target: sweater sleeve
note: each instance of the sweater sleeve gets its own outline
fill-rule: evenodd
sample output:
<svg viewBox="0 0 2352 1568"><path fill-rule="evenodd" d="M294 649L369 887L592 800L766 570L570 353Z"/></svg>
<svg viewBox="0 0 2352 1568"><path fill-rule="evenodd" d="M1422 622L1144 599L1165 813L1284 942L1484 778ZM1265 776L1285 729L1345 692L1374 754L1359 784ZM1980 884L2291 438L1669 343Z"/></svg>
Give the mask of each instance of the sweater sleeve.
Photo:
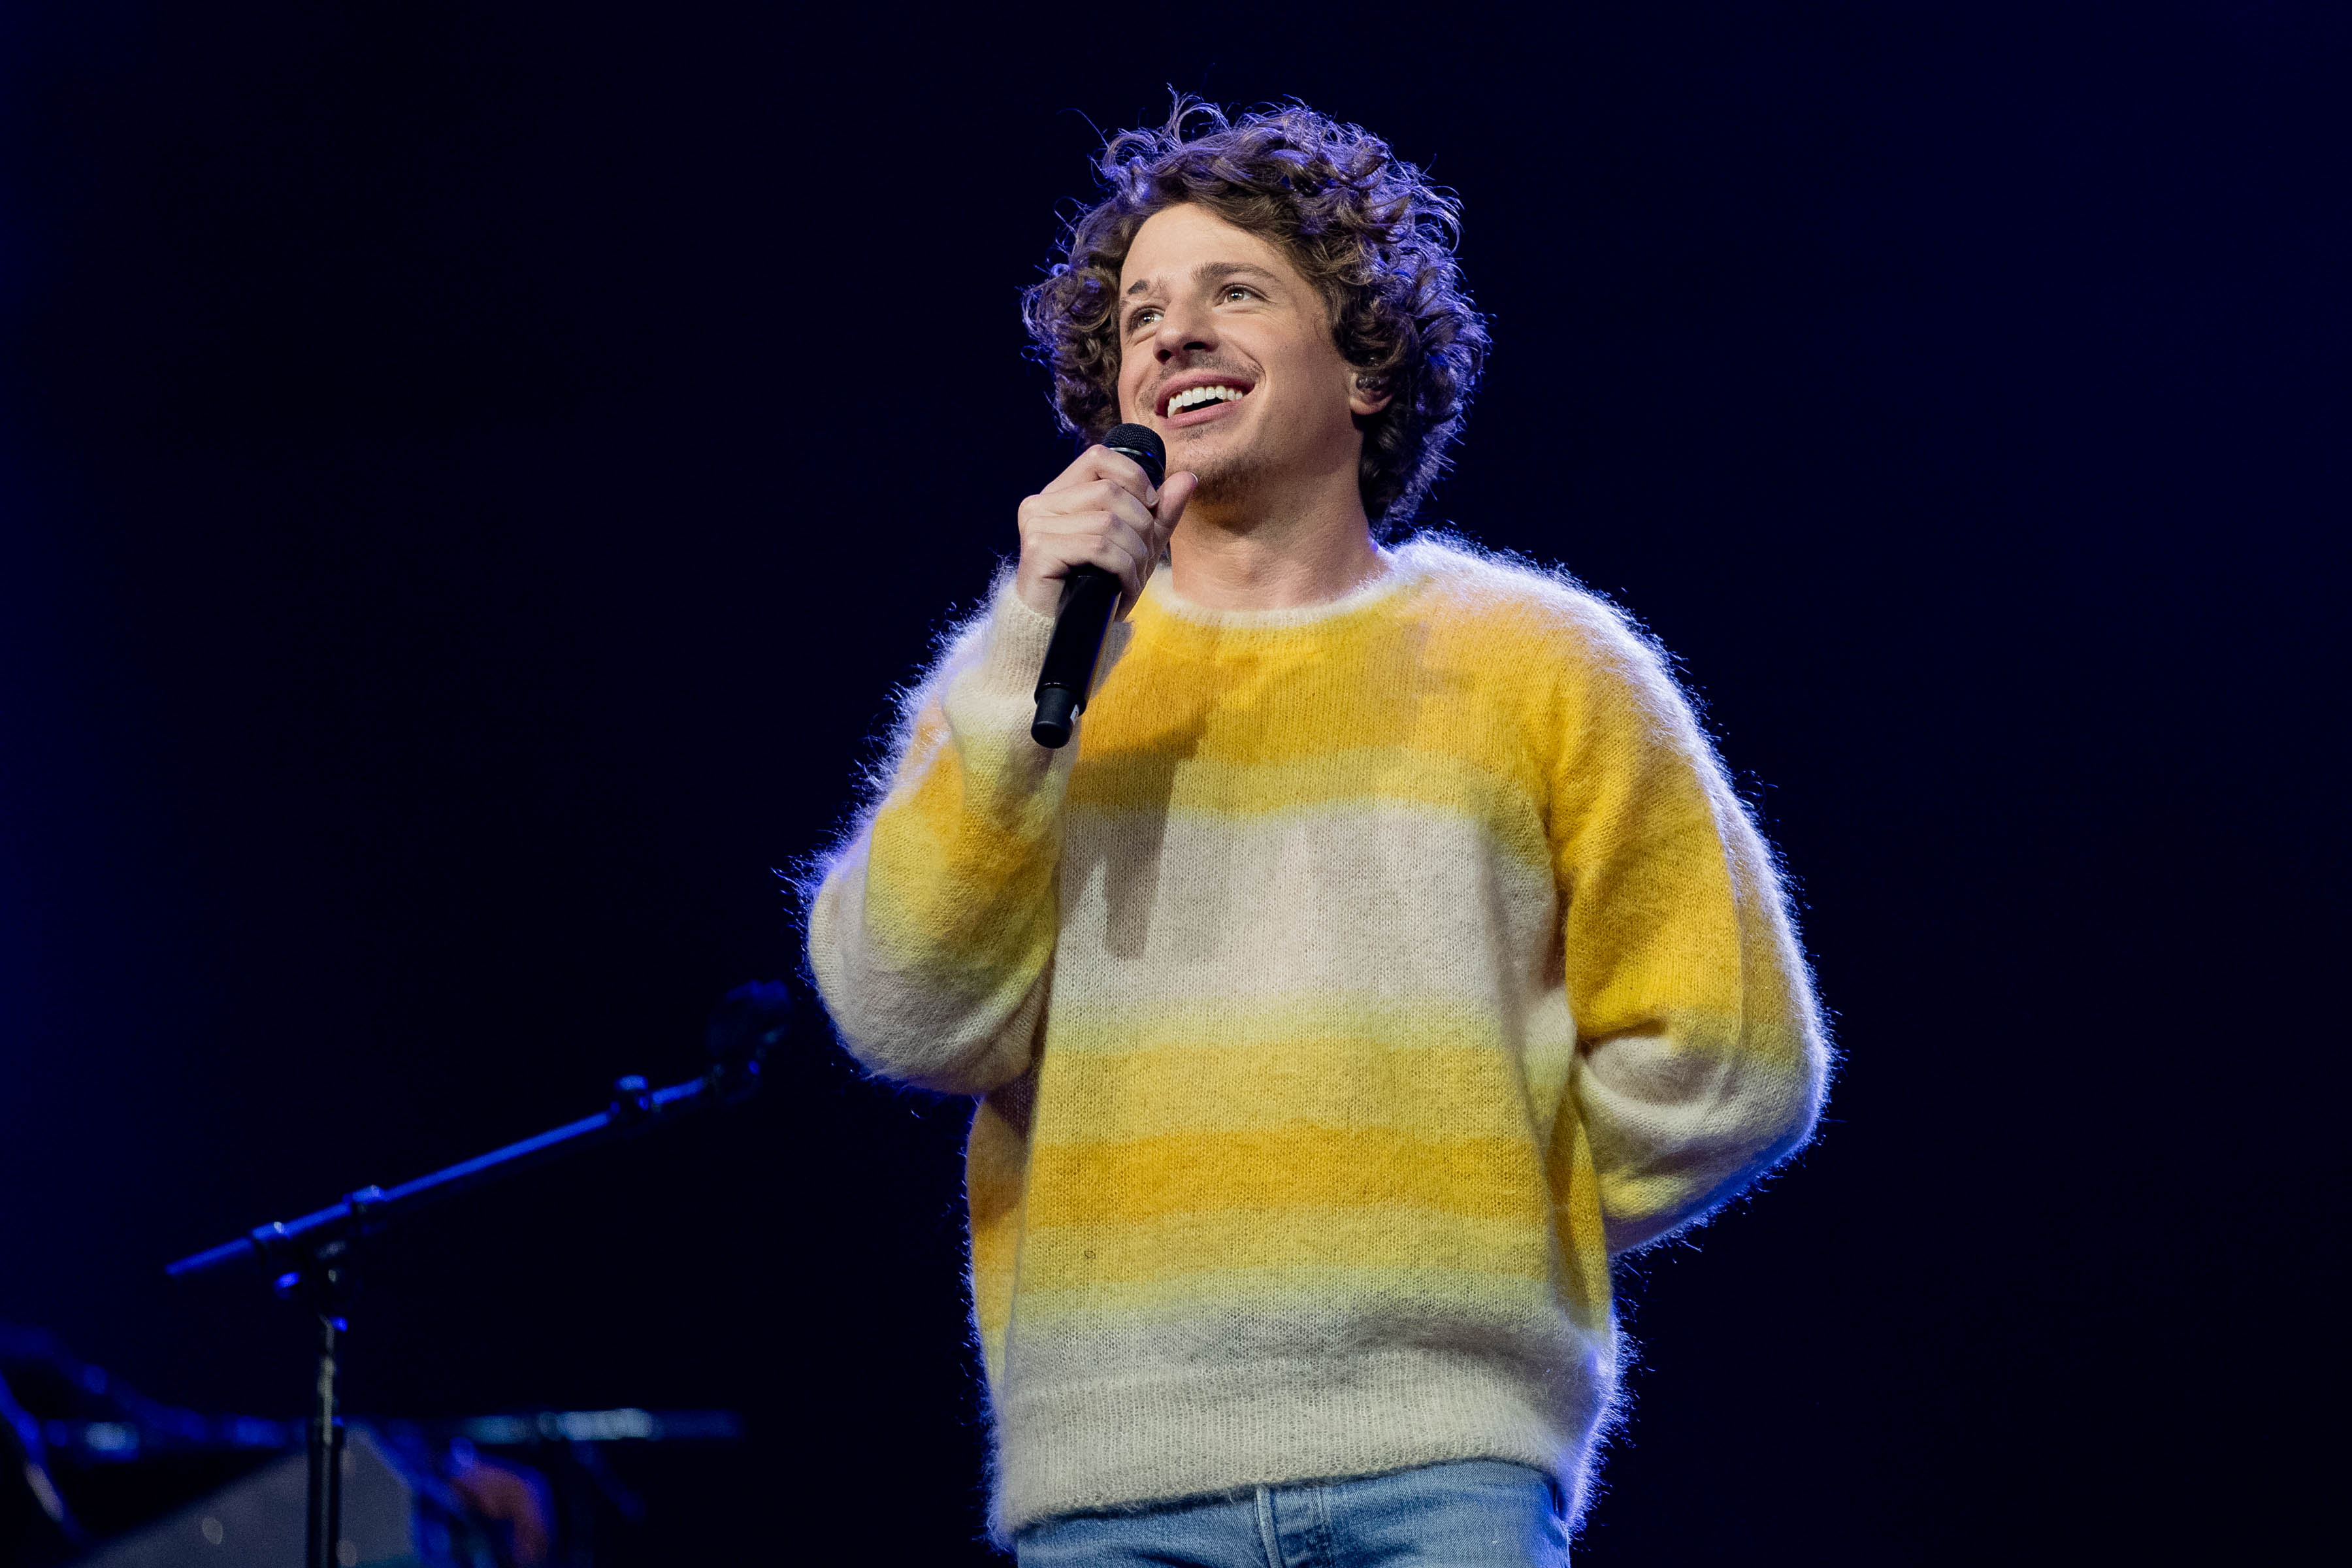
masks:
<svg viewBox="0 0 2352 1568"><path fill-rule="evenodd" d="M818 990L846 1047L868 1068L887 1078L946 1092L982 1094L1026 1070L1041 1021L1057 924L1055 883L1064 795L1074 746L1049 752L1029 738L1034 687L1054 622L1024 604L1002 584L986 616L963 631L914 697L887 792L825 867L808 920L809 959Z"/></svg>
<svg viewBox="0 0 2352 1568"><path fill-rule="evenodd" d="M1577 1055L1568 1090L1586 1132L1610 1254L1656 1240L1726 1202L1808 1139L1825 1091L1829 1054L1772 858L1724 776L1711 747L1659 658L1597 605L1594 624L1572 675L1550 828L1562 894L1566 982L1577 1027Z"/></svg>

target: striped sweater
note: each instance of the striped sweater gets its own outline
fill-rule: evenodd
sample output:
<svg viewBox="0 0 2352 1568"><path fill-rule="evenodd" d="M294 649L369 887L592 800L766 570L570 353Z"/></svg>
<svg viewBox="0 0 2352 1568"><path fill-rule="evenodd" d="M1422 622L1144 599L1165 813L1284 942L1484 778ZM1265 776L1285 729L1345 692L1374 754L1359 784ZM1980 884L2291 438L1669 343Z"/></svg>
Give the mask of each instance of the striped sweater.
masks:
<svg viewBox="0 0 2352 1568"><path fill-rule="evenodd" d="M1580 1487L1616 1380L1609 1261L1717 1205L1805 1139L1822 1095L1826 1053L1771 860L1660 659L1608 606L1554 579L1423 539L1346 598L1302 610L1213 614L1178 602L1163 572L1105 650L1106 672L1072 746L1052 753L1028 739L1032 689L1052 625L1003 587L914 695L887 791L827 866L810 912L810 963L840 1035L859 1061L888 1079L980 1098L968 1144L971 1294L993 1411L997 1536L1049 1516L1475 1457L1519 1460Z"/></svg>

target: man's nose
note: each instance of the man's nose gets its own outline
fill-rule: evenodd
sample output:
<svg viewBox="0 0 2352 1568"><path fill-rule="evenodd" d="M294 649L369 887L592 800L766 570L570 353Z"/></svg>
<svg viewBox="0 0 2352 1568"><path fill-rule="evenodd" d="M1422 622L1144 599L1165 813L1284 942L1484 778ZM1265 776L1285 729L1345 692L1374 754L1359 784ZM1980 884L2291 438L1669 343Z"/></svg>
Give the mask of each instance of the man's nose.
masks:
<svg viewBox="0 0 2352 1568"><path fill-rule="evenodd" d="M1218 344L1210 313L1197 306L1184 307L1171 305L1160 319L1154 343L1156 358L1161 364L1192 353L1213 352Z"/></svg>

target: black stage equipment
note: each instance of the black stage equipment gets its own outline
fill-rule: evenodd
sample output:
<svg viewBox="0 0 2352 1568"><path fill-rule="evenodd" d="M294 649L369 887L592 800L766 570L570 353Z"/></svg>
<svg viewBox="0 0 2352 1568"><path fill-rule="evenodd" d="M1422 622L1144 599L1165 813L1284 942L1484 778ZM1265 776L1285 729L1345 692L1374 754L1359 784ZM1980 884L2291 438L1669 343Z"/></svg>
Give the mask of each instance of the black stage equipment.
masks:
<svg viewBox="0 0 2352 1568"><path fill-rule="evenodd" d="M1036 712L1031 734L1039 745L1056 750L1067 742L1090 694L1101 647L1121 588L1117 575L1097 566L1080 565L1066 575L1054 630L1034 693ZM1155 489L1163 481L1166 447L1155 431L1137 424L1123 424L1111 428L1100 444L1138 462Z"/></svg>
<svg viewBox="0 0 2352 1568"><path fill-rule="evenodd" d="M46 1451L47 1447L42 1426L16 1399L4 1371L0 1371L0 1447L57 1534L76 1548L86 1545L89 1538L51 1475Z"/></svg>
<svg viewBox="0 0 2352 1568"><path fill-rule="evenodd" d="M701 1077L654 1091L642 1076L622 1078L608 1110L389 1189L371 1185L350 1194L336 1205L290 1221L264 1224L241 1237L173 1262L166 1271L176 1279L241 1267L259 1267L271 1277L278 1294L298 1299L316 1315L320 1331L315 1399L309 1434L306 1568L339 1568L341 1428L337 1382L338 1336L348 1329L346 1308L354 1286L357 1247L363 1239L432 1202L590 1145L628 1137L695 1110L739 1101L757 1089L761 1059L789 1029L790 989L781 982L756 982L729 992L709 1026L712 1067Z"/></svg>
<svg viewBox="0 0 2352 1568"><path fill-rule="evenodd" d="M244 1568L296 1568L305 1561L294 1523L306 1487L306 1458L291 1455L77 1562L74 1568L197 1568L230 1563ZM343 1568L446 1560L443 1553L421 1551L418 1488L363 1429L338 1447L338 1495L343 1500L334 1560Z"/></svg>
<svg viewBox="0 0 2352 1568"><path fill-rule="evenodd" d="M306 1422L170 1406L73 1353L47 1331L0 1322L0 1563L23 1568L71 1562L79 1568L153 1568L201 1560L212 1568L296 1568L303 1555ZM654 1502L636 1489L648 1481L657 1489L709 1484L709 1459L694 1454L740 1441L745 1424L735 1411L628 1408L525 1410L419 1419L383 1414L348 1417L338 1559L376 1568L490 1568L539 1554L546 1568L593 1568L605 1529L617 1524L641 1551Z"/></svg>

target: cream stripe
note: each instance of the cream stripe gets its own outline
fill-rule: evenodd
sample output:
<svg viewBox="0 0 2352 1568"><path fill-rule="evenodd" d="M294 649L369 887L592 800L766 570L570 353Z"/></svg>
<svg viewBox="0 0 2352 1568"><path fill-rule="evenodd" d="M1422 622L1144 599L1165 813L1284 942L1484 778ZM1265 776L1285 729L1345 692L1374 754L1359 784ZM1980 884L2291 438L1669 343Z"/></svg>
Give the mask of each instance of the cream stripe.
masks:
<svg viewBox="0 0 2352 1568"><path fill-rule="evenodd" d="M1254 1299L1232 1293L1165 1297L1165 1310L1121 1311L1112 1305L1069 1300L1059 1312L1024 1294L1006 1347L1011 1378L1035 1385L1086 1379L1120 1369L1162 1373L1192 1365L1221 1365L1379 1350L1419 1343L1440 1326L1446 1344L1456 1352L1541 1369L1571 1356L1579 1331L1543 1282L1444 1275L1418 1279L1331 1270L1302 1286L1319 1287L1320 1294L1276 1289Z"/></svg>
<svg viewBox="0 0 2352 1568"><path fill-rule="evenodd" d="M1065 984L1054 997L1053 1038L1057 1051L1116 1057L1146 1052L1188 1053L1229 1048L1273 1055L1318 1042L1376 1042L1386 1050L1402 1053L1461 1049L1503 1049L1505 1038L1490 1001L1419 995L1277 994L1273 996L1181 995L1163 998L1080 995ZM1171 1058L1171 1071L1190 1071Z"/></svg>
<svg viewBox="0 0 2352 1568"><path fill-rule="evenodd" d="M1188 1360L1181 1346L1203 1340L1234 1341L1241 1321L1262 1316L1278 1338L1251 1353L1284 1354L1302 1322L1328 1313L1347 1312L1359 1341L1370 1327L1412 1338L1412 1324L1441 1318L1449 1321L1486 1319L1501 1333L1523 1330L1530 1320L1562 1310L1547 1271L1296 1266L1049 1289L1024 1284L1013 1334L1053 1339L1132 1335L1149 1361ZM1022 1369L1032 1374L1041 1370L1034 1362Z"/></svg>
<svg viewBox="0 0 2352 1568"><path fill-rule="evenodd" d="M1221 1005L1305 994L1396 997L1446 997L1508 1014L1541 989L1557 963L1557 896L1549 869L1498 854L1478 824L1450 814L1387 801L1251 818L1175 812L1163 818L1073 811L1063 854L1057 994L1146 1003L1168 999L1213 999Z"/></svg>
<svg viewBox="0 0 2352 1568"><path fill-rule="evenodd" d="M1575 1492L1599 1415L1613 1382L1609 1365L1590 1343L1573 1345L1559 1362L1542 1370L1463 1355L1444 1343L1189 1369L1180 1373L1102 1364L1080 1382L1019 1384L1000 1396L999 1489L992 1522L1000 1538L1049 1514L1224 1490L1243 1479L1265 1484L1375 1474L1475 1456L1516 1460L1559 1475Z"/></svg>

